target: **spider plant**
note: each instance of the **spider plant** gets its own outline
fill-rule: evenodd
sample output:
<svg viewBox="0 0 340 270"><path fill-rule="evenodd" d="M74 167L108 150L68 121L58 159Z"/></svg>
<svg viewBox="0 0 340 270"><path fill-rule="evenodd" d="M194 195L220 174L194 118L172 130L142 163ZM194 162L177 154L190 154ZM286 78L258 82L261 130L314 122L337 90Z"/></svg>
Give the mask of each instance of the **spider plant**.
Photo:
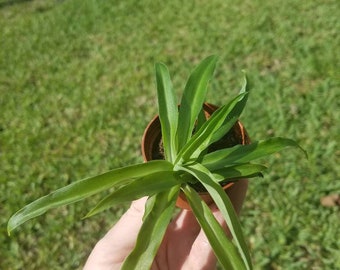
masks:
<svg viewBox="0 0 340 270"><path fill-rule="evenodd" d="M89 217L116 204L135 200L144 196L148 196L143 222L134 249L124 262L122 269L145 269L150 268L162 240L167 227L173 215L180 192L184 194L193 212L206 235L221 265L226 269L252 269L251 258L242 232L240 223L229 198L221 186L222 181L237 181L237 179L261 176L266 167L251 161L274 153L288 147L296 147L302 149L296 142L290 139L278 137L254 142L248 145L237 145L212 152L207 151L208 147L222 138L233 126L239 118L246 104L249 94L246 76L243 85L238 95L214 112L209 119L202 118L202 105L205 99L209 82L213 75L217 60L217 56L209 56L200 63L191 74L187 82L179 106L171 81L168 68L160 62L155 65L158 99L159 115L164 153L164 160L155 160L115 169L102 174L74 182L32 202L17 212L8 220L8 233L26 221L38 216L53 208L77 202L97 193L114 188L112 192L101 200L85 217ZM201 184L211 196L214 202L222 214L230 230L233 240L229 239L213 215L209 207L200 197L194 187L197 182Z"/></svg>

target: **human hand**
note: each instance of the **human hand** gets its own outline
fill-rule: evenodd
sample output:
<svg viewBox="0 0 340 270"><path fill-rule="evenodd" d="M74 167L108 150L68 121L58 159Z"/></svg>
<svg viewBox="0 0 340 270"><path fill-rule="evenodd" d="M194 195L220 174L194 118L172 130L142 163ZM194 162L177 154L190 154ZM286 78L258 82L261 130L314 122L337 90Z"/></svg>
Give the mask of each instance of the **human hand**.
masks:
<svg viewBox="0 0 340 270"><path fill-rule="evenodd" d="M210 244L192 212L188 210L181 210L179 214L170 222L160 247L151 268L153 270L162 270L166 269L173 270L187 270L191 269L200 270L208 270L215 269L217 261ZM98 242L87 260L84 270L115 270L120 268L124 260L134 248L139 230L141 228L146 198L143 198L133 202L127 211L110 231ZM240 180L226 191L234 206L235 210L239 213L244 200L248 184L247 180ZM215 205L211 205L211 209L218 222L223 226L227 234L228 231L223 217Z"/></svg>

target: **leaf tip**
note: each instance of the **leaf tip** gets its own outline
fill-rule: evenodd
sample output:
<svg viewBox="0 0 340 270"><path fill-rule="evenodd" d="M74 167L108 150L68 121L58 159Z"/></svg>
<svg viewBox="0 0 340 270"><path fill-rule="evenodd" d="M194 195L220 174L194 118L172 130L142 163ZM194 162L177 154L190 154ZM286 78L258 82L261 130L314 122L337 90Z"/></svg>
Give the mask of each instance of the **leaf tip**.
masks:
<svg viewBox="0 0 340 270"><path fill-rule="evenodd" d="M12 232L18 225L13 224L13 215L9 220L7 224L7 233L10 238Z"/></svg>
<svg viewBox="0 0 340 270"><path fill-rule="evenodd" d="M214 54L213 54L209 56L204 59L201 63L208 63L212 65L214 70L218 60L218 56Z"/></svg>
<svg viewBox="0 0 340 270"><path fill-rule="evenodd" d="M81 218L83 220L91 217L96 214L96 213L95 209L93 209L89 211L85 216Z"/></svg>
<svg viewBox="0 0 340 270"><path fill-rule="evenodd" d="M303 152L306 159L308 160L309 159L308 152L303 148L299 145L299 149Z"/></svg>
<svg viewBox="0 0 340 270"><path fill-rule="evenodd" d="M84 216L80 219L83 220L84 220L92 216L90 212L88 213Z"/></svg>
<svg viewBox="0 0 340 270"><path fill-rule="evenodd" d="M247 71L244 69L241 70L241 71L243 75L243 82L242 89L241 87L240 93L249 93L250 87L249 79L247 75Z"/></svg>

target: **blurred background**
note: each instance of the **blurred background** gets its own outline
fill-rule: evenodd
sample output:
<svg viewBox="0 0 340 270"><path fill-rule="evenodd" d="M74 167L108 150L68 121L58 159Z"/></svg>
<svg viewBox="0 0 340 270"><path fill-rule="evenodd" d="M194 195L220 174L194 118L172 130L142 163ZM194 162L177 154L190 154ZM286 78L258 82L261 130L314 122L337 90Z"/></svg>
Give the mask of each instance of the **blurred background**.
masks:
<svg viewBox="0 0 340 270"><path fill-rule="evenodd" d="M200 60L211 54L218 54L219 62L206 100L219 106L237 93L242 83L242 70L246 70L252 85L252 92L242 119L253 141L274 136L282 136L296 139L309 153L308 161L299 151L289 149L264 161L270 168L263 178L252 179L241 219L256 269L340 269L340 198L340 151L338 146L340 130L340 2L336 0L274 0L270 1L252 0L169 1L133 0L116 1L92 0L0 0L0 269L81 269L92 247L115 222L129 205L120 205L89 219L81 219L100 197L94 196L82 203L54 210L25 224L8 237L6 231L6 223L11 214L33 200L73 181L118 167L142 161L140 150L141 136L148 122L157 112L154 64L160 60L169 67L177 93L181 94L189 73Z"/></svg>

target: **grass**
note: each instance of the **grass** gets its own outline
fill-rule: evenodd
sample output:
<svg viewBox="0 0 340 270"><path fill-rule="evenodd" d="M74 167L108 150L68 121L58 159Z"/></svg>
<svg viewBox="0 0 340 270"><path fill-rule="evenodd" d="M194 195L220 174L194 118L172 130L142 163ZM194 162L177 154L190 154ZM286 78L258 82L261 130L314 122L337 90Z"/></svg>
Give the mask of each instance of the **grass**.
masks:
<svg viewBox="0 0 340 270"><path fill-rule="evenodd" d="M80 269L96 241L110 228L128 205L116 207L91 219L80 220L97 198L78 205L57 209L24 225L9 239L6 234L6 222L11 214L27 203L74 180L99 173L115 167L141 160L139 148L140 139L147 122L156 112L156 94L153 68L156 61L164 61L172 72L175 87L180 92L190 70L199 60L212 53L220 55L218 68L211 86L209 101L218 104L237 92L242 80L241 70L246 69L253 84L253 91L242 120L254 140L280 135L298 140L309 153L309 161L304 160L300 153L293 151L284 152L268 161L272 168L263 179L253 179L241 219L248 240L256 269L340 269L340 248L339 207L325 208L320 203L320 198L331 193L340 193L340 153L338 148L340 129L338 122L340 118L340 55L338 51L340 44L339 28L340 6L338 0L314 1L246 1L236 4L231 1L135 1L129 0L120 2L80 0L59 1L55 0L38 0L30 1L0 0L0 203L0 269Z"/></svg>

